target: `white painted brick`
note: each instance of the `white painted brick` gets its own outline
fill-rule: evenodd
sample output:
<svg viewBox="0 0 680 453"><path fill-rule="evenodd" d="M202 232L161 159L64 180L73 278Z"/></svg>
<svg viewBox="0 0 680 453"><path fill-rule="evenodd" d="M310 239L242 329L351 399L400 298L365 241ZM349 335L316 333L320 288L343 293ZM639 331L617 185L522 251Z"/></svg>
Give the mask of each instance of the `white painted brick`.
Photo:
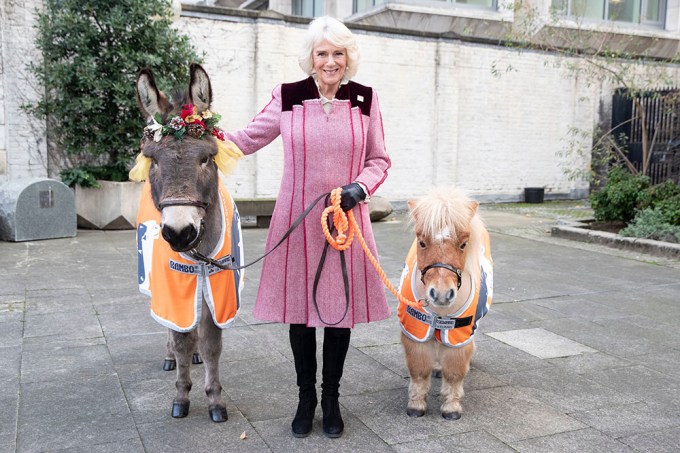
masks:
<svg viewBox="0 0 680 453"><path fill-rule="evenodd" d="M373 33L361 30L355 33L363 57L355 81L375 87L382 109L387 147L393 164L388 177L377 194L395 200L402 200L424 193L433 185L457 185L472 194L492 198L520 197L525 186L545 186L547 192L564 193L588 189L584 181L570 181L562 170L564 163L585 167L583 158L572 157L568 163L557 155L564 147L569 127L592 128L600 119L600 99L610 106L612 86L587 87L586 81L570 78L566 70L554 65L554 57L546 53L515 50L497 46ZM297 62L297 55L306 26L267 19L220 20L219 15L208 18L183 17L174 25L189 36L196 48L206 53L204 65L211 77L214 96L213 109L222 114L222 127L228 130L240 129L269 102L272 90L278 83L295 81L305 77ZM45 141L26 125L31 121L18 112L17 91L37 95L20 82L27 54L32 52L32 8L39 3L35 0L26 0L6 9L3 26L8 30L3 36L12 38L3 48L3 81L0 85L0 101L5 117L6 146L9 178L45 171ZM279 188L283 158L282 142L278 139L264 149L243 159L228 182L235 197L275 197ZM671 77L680 83L680 70L674 67ZM502 73L494 77L493 67Z"/></svg>

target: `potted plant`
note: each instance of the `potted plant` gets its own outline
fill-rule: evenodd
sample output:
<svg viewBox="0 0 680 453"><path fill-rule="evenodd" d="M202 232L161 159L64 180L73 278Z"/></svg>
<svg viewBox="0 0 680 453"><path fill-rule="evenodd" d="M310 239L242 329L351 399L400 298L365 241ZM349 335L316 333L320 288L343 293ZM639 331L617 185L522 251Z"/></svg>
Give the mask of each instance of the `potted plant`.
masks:
<svg viewBox="0 0 680 453"><path fill-rule="evenodd" d="M142 125L134 94L135 77L140 68L147 67L166 78L160 82L165 86L176 86L185 82L187 63L201 61L187 38L171 26L173 13L171 0L44 0L44 10L36 11L38 31L35 44L42 53L44 61L29 64L29 68L44 89L44 97L36 103L22 106L27 112L47 121L48 135L49 172L60 176L67 185L75 188L79 227L118 228L133 227L139 192L139 183L128 182L128 171L139 149Z"/></svg>

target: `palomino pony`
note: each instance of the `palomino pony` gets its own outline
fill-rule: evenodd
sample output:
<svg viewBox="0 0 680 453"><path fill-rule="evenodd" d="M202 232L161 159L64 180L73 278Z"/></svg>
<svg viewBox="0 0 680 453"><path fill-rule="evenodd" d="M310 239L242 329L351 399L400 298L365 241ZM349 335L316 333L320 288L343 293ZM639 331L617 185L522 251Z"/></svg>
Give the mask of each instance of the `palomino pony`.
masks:
<svg viewBox="0 0 680 453"><path fill-rule="evenodd" d="M410 215L415 228L416 237L407 258L401 279L400 292L407 300L424 302L422 308L400 302L398 312L402 330L401 339L410 376L407 415L415 417L423 416L427 408L427 397L433 372L437 376L442 375L441 392L444 399L440 412L445 419L459 419L462 412L463 380L468 372L475 345L473 340L478 321L486 314L492 300L493 283L492 266L488 233L477 211L478 203L469 199L457 190L440 188L417 200L409 201Z"/></svg>
<svg viewBox="0 0 680 453"><path fill-rule="evenodd" d="M241 152L225 140L223 132L216 126L220 116L210 110L212 91L208 75L202 67L194 64L190 68L190 83L187 92L177 93L171 101L158 89L151 70L145 69L138 74L136 85L138 105L147 122L142 141L142 151L130 175L131 179L148 180L142 195L138 214L139 282L141 291L151 296L151 316L169 329L168 346L170 357L176 359L177 376L176 385L177 392L173 401L172 416L176 418L186 417L189 410L189 393L191 386L190 365L197 362L195 351L199 351L205 367L205 391L208 398L210 419L215 422L227 421L227 413L219 376L219 359L222 348L222 329L231 325L238 311L243 274L238 270L226 270L205 260L238 267L242 262L240 223L234 201L220 180Z"/></svg>

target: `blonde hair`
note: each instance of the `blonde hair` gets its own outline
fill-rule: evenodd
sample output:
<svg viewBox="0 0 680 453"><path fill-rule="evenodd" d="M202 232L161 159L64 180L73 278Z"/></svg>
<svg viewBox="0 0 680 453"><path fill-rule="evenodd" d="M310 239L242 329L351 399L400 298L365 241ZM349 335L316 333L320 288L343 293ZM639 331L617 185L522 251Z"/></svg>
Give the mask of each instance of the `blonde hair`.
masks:
<svg viewBox="0 0 680 453"><path fill-rule="evenodd" d="M326 16L315 19L310 23L298 58L299 64L303 71L310 76L313 72L313 48L325 40L337 47L346 49L347 53L347 65L343 81L351 79L356 73L358 68L360 57L358 46L352 32L341 22L329 16Z"/></svg>

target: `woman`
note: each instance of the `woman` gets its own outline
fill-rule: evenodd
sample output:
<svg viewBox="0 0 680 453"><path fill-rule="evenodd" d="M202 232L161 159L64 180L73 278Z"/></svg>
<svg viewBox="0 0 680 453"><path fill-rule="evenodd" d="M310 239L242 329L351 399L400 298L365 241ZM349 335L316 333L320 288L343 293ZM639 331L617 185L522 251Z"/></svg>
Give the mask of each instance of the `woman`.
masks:
<svg viewBox="0 0 680 453"><path fill-rule="evenodd" d="M246 154L254 153L281 135L285 153L282 180L267 239L266 250L270 250L311 202L320 195L342 185L341 206L346 211L352 209L369 247L377 257L366 201L385 179L390 161L385 149L381 114L374 90L349 80L357 71L359 53L353 34L341 22L329 17L321 17L310 24L299 60L301 67L310 77L298 82L279 85L273 90L271 102L243 129L226 135ZM329 248L321 273L317 277L317 269L326 243L319 221L323 207L320 202L283 244L265 259L254 312L255 318L290 324L289 338L293 353L299 389L299 402L292 426L293 436L304 437L310 433L317 401L316 387L316 327L324 327L321 406L323 413L323 430L328 437L339 437L345 429L339 407L339 385L350 340L350 330L355 324L381 320L390 316L382 282L357 243L346 254L343 266L338 251ZM349 282L348 295L343 276L344 266Z"/></svg>

